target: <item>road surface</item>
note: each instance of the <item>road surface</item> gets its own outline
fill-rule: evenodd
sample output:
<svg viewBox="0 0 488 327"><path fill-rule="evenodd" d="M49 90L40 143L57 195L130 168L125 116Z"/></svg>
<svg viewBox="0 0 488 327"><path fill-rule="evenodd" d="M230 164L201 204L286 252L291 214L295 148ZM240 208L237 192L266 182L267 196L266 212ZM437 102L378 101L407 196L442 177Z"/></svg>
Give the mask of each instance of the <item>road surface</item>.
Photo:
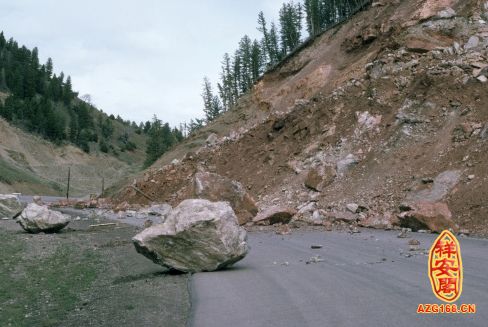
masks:
<svg viewBox="0 0 488 327"><path fill-rule="evenodd" d="M66 199L66 197L48 196L42 196L42 201L47 204L60 201ZM30 195L19 195L18 198L20 202L25 203L32 203L33 201L34 196ZM77 199L79 198L70 198L72 200Z"/></svg>
<svg viewBox="0 0 488 327"><path fill-rule="evenodd" d="M359 235L335 232L302 232L294 231L292 235L284 236L263 232L249 233L249 242L252 248L248 256L229 270L217 272L194 274L191 287L192 309L191 325L197 327L225 327L352 326L488 326L488 240L460 238L464 267L464 286L462 296L456 303L477 304L477 313L468 315L457 314L431 315L418 315L416 311L419 304L440 303L432 292L427 273L428 257L423 253L410 256L408 239L396 238L397 232L363 230ZM422 248L429 249L437 235L411 233L412 238L420 240ZM306 264L311 258L319 255L323 261ZM311 244L323 245L322 249L311 250Z"/></svg>

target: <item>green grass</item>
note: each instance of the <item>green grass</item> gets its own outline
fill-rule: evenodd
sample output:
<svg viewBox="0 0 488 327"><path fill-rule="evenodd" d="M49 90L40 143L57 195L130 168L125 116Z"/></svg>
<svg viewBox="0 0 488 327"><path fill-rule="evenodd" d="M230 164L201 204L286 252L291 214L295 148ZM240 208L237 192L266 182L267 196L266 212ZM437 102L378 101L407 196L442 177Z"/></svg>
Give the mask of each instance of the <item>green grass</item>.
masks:
<svg viewBox="0 0 488 327"><path fill-rule="evenodd" d="M24 183L42 185L46 186L57 192L61 192L64 188L55 182L43 180L35 176L28 172L21 169L15 167L4 161L0 158L0 183L5 183L9 185L12 185L16 183Z"/></svg>
<svg viewBox="0 0 488 327"><path fill-rule="evenodd" d="M2 250L0 254L0 326L55 326L61 324L69 313L82 305L80 297L80 293L89 288L97 277L98 268L101 263L98 255L92 250L83 250L77 247L63 246L58 246L53 255L41 259L33 258L27 259L25 242L20 235L13 235L0 230L0 239L2 239Z"/></svg>
<svg viewBox="0 0 488 327"><path fill-rule="evenodd" d="M0 159L0 181L5 183L11 185L17 182L40 183L40 180L29 174L19 169L12 166L6 162Z"/></svg>

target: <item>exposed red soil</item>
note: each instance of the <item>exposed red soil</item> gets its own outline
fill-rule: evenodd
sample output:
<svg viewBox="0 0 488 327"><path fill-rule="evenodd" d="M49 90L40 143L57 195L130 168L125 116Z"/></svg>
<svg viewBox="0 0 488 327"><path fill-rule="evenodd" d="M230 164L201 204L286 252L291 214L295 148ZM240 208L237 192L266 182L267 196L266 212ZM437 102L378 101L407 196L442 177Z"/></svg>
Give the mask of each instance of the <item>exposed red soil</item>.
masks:
<svg viewBox="0 0 488 327"><path fill-rule="evenodd" d="M466 42L476 30L471 18L480 11L481 3L477 1L419 1L382 1L385 5L372 8L357 15L348 22L326 33L280 68L264 77L242 101L236 110L242 110L242 122L235 120L226 128L237 132L245 125L237 140L225 140L213 147L208 146L187 154L181 162L174 165L154 166L132 184L141 192L128 185L114 199L119 203L124 201L141 204L151 202L145 194L154 200L176 205L183 197L183 191L197 170L212 171L243 183L263 208L278 203L297 206L314 198L323 210L343 209L345 204L355 201L375 213L397 213L399 205L414 191L432 186L422 183L422 178L433 178L447 170L459 170L462 178L443 197L460 227L481 235L488 235L487 215L488 211L488 140L479 136L488 123L488 83L482 83L472 76L472 62L479 61L488 64L486 52L457 54L439 50L411 51L403 49L411 37L433 37L447 44ZM315 165L333 166L349 154L354 155L360 162L324 189L317 197L303 185L309 169ZM459 15L446 25L453 24L453 28L427 28L421 25L446 6L451 6ZM230 112L202 132L217 128L235 112ZM359 121L360 114L377 118L365 123ZM196 142L191 137L187 142Z"/></svg>

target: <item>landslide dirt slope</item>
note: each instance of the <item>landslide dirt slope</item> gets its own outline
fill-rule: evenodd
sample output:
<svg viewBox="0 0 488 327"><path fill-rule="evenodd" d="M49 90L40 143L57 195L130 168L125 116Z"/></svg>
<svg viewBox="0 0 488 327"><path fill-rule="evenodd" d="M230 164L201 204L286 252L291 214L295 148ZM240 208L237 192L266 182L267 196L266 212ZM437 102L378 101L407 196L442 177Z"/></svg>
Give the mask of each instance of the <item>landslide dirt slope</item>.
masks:
<svg viewBox="0 0 488 327"><path fill-rule="evenodd" d="M181 189L187 186L196 169L212 171L242 182L257 199L261 208L277 203L285 203L296 206L317 200L317 207L327 211L343 211L347 203L355 202L368 209L368 215L394 215L403 201L422 198L446 202L453 213L453 219L461 226L479 234L488 234L487 216L488 172L488 86L480 75L486 74L488 30L485 20L488 16L488 5L483 1L439 0L389 1L384 0L361 12L345 23L325 33L277 69L265 75L236 107L167 154L131 184L156 201L167 201L174 204L181 200ZM317 193L305 188L304 181L310 169L324 169L325 166L335 169L337 174L332 183ZM128 185L120 190L116 196L117 202L148 203L148 199ZM220 138L216 145L205 145L205 138L215 132ZM344 168L345 159L355 163ZM177 164L169 164L174 159L183 160Z"/></svg>
<svg viewBox="0 0 488 327"><path fill-rule="evenodd" d="M108 187L130 173L134 173L137 168L137 163L133 165L105 154L92 152L91 154L87 154L80 149L71 145L57 146L49 142L10 125L4 120L0 118L0 193L20 192L26 194L57 195L64 195L66 191L66 184L68 172L68 167L71 167L71 196L85 196L92 193L100 194L102 185L102 178L105 177L105 186ZM142 151L139 157L144 158Z"/></svg>

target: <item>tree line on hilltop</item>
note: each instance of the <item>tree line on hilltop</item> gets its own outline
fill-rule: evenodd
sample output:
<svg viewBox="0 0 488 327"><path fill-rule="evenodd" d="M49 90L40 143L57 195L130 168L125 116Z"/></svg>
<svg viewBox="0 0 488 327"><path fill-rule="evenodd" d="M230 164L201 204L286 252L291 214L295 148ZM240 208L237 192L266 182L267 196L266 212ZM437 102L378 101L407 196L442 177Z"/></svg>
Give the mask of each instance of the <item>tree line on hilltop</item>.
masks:
<svg viewBox="0 0 488 327"><path fill-rule="evenodd" d="M308 33L308 37L312 38L334 25L350 17L370 1L366 0L304 0L304 3L291 1L283 4L279 12L279 18L278 25L274 22L268 23L262 11L258 14L257 29L261 34L261 38L252 40L248 35L244 35L239 42L236 50L232 54L224 53L220 76L220 80L217 84L217 91L214 90L209 79L204 76L202 93L204 120L190 120L190 131L197 129L214 120L221 114L235 106L239 97L249 91L264 72L276 65L301 45L305 41L301 34L305 28Z"/></svg>
<svg viewBox="0 0 488 327"><path fill-rule="evenodd" d="M183 139L183 134L176 128L170 128L169 124L165 124L155 116L152 121L138 123L124 120L119 116L112 115L108 116L94 107L88 94L78 99L78 93L73 90L71 78L62 72L58 75L54 73L53 62L49 57L45 63L41 65L37 48L30 50L24 46L20 46L11 38L7 41L2 31L0 37L0 90L6 97L4 101L0 101L0 116L12 124L57 144L68 142L77 146L87 153L97 144L99 151L112 154L117 156L119 152L133 151L138 147L129 136L133 133L147 135L146 155L145 166L149 165L172 146ZM115 136L116 124L122 127Z"/></svg>

